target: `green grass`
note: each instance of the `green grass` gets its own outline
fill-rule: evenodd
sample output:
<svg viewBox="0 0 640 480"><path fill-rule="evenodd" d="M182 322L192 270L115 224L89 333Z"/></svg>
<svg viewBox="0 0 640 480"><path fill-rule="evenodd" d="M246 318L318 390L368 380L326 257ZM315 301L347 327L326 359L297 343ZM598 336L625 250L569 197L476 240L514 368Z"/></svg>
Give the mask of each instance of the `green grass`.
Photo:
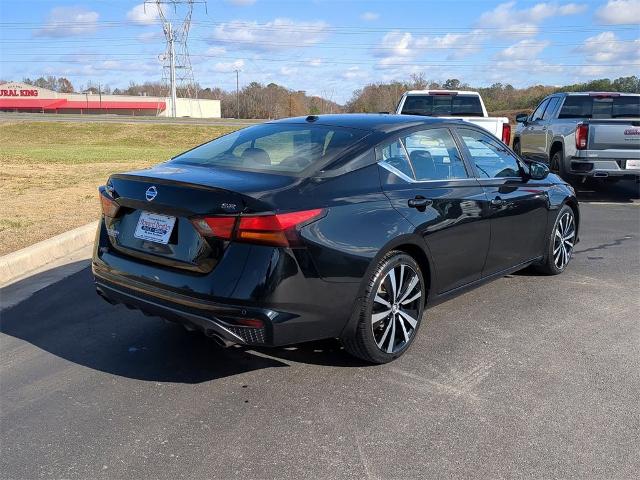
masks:
<svg viewBox="0 0 640 480"><path fill-rule="evenodd" d="M55 163L74 164L128 162L160 162L192 147L237 129L233 127L214 126L125 124L30 122L15 122L0 125L0 142L3 146L0 156L0 162L25 163Z"/></svg>
<svg viewBox="0 0 640 480"><path fill-rule="evenodd" d="M112 173L143 168L166 160L181 152L236 129L236 127L191 125L46 122L0 122L0 245L0 256L52 236L85 224L98 218L100 209L96 191Z"/></svg>

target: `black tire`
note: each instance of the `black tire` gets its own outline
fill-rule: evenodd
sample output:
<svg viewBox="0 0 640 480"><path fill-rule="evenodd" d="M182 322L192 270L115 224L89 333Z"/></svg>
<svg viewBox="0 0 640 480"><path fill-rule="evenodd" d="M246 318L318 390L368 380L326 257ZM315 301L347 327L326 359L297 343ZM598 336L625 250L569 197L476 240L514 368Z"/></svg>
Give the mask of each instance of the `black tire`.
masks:
<svg viewBox="0 0 640 480"><path fill-rule="evenodd" d="M520 144L520 140L518 139L514 139L513 144L512 150L520 157L522 157L521 152Z"/></svg>
<svg viewBox="0 0 640 480"><path fill-rule="evenodd" d="M577 181L577 177L567 171L566 166L564 160L564 155L562 151L558 150L553 154L549 163L549 167L552 173L554 173L558 175L567 182L571 183L575 183Z"/></svg>
<svg viewBox="0 0 640 480"><path fill-rule="evenodd" d="M357 324L355 331L352 335L341 339L346 351L356 357L370 363L381 364L389 362L401 356L409 347L413 341L420 325L424 309L426 294L426 288L423 275L417 262L409 255L400 251L393 250L384 255L367 281L363 300L356 305L353 315ZM412 287L414 277L418 278Z"/></svg>
<svg viewBox="0 0 640 480"><path fill-rule="evenodd" d="M539 265L535 266L536 270L547 275L557 275L563 272L566 268L572 256L575 243L575 235L577 231L575 214L571 207L564 205L559 211L551 231L549 235L547 249L543 262ZM565 240L559 240L558 235L559 235ZM569 220L567 222L567 215Z"/></svg>

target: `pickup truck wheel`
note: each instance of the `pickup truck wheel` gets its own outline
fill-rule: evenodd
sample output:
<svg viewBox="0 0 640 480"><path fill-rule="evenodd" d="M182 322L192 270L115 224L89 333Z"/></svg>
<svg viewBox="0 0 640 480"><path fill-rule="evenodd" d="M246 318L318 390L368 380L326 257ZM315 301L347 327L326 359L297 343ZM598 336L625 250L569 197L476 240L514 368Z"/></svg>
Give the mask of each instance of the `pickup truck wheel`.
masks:
<svg viewBox="0 0 640 480"><path fill-rule="evenodd" d="M381 259L373 273L367 281L364 299L356 304L353 315L357 317L357 326L354 333L341 339L346 351L354 356L371 363L381 364L391 361L400 356L407 350L413 341L420 325L425 303L426 291L425 283L420 267L412 257L401 251L390 251Z"/></svg>
<svg viewBox="0 0 640 480"><path fill-rule="evenodd" d="M576 240L576 223L574 213L571 207L564 205L559 211L548 241L547 250L543 263L535 267L539 272L549 275L556 275L563 272L571 259Z"/></svg>
<svg viewBox="0 0 640 480"><path fill-rule="evenodd" d="M576 176L569 173L568 174L565 164L563 152L560 150L554 153L551 159L549 167L552 172L558 175L566 181L572 183L576 181Z"/></svg>
<svg viewBox="0 0 640 480"><path fill-rule="evenodd" d="M514 139L512 148L515 153L520 157L522 156L521 153L520 140L518 139Z"/></svg>

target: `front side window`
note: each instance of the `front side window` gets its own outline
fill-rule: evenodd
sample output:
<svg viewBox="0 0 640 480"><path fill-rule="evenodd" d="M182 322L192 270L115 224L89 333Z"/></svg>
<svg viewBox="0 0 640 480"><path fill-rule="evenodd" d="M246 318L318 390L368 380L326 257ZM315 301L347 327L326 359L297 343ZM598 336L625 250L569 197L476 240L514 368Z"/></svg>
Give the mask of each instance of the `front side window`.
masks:
<svg viewBox="0 0 640 480"><path fill-rule="evenodd" d="M451 134L447 128L434 128L415 132L403 138L404 143L417 180L419 181L461 179L468 178L464 164Z"/></svg>
<svg viewBox="0 0 640 480"><path fill-rule="evenodd" d="M349 148L364 138L369 132L362 130L320 125L284 124L262 124L240 130L216 139L173 158L171 163L179 163L244 170L295 175L311 167L325 165L336 159Z"/></svg>
<svg viewBox="0 0 640 480"><path fill-rule="evenodd" d="M480 178L497 178L520 177L520 170L519 165L516 159L505 147L488 135L471 129L459 129L458 131L469 152L472 161L476 167Z"/></svg>

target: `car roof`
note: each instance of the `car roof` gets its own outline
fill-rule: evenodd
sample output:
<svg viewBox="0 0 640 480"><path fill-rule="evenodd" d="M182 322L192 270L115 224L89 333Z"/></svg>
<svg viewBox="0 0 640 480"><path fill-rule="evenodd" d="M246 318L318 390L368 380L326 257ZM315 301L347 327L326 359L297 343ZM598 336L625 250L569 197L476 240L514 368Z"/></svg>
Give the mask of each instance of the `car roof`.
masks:
<svg viewBox="0 0 640 480"><path fill-rule="evenodd" d="M296 117L277 120L267 123L286 124L310 124L359 129L385 133L389 133L398 130L415 126L454 123L461 123L461 120L445 118L441 118L413 115L391 114L329 114L325 115L316 115L304 117Z"/></svg>
<svg viewBox="0 0 640 480"><path fill-rule="evenodd" d="M605 95L626 96L640 96L640 94L623 92L615 92L593 91L587 91L585 92L558 92L557 94L561 95L570 96L596 96L600 95L607 96Z"/></svg>

